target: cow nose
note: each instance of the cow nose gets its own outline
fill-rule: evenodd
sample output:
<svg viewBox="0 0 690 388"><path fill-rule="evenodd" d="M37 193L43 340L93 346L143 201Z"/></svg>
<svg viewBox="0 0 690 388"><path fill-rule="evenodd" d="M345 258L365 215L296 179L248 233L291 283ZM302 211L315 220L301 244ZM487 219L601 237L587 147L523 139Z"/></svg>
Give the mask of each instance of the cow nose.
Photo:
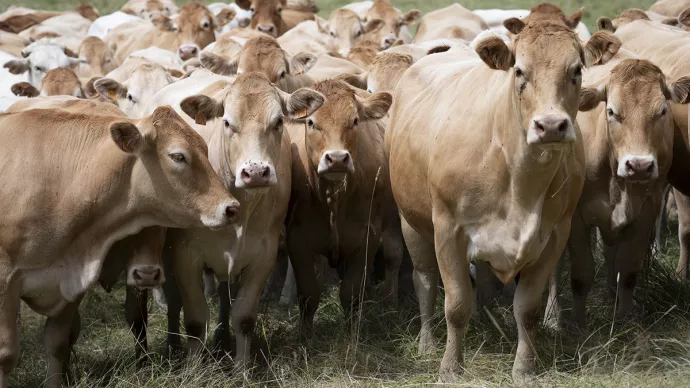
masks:
<svg viewBox="0 0 690 388"><path fill-rule="evenodd" d="M646 181L651 179L654 177L656 169L656 164L653 157L626 157L624 163L624 169L623 174L620 174L620 170L618 175L628 180L639 181Z"/></svg>
<svg viewBox="0 0 690 388"><path fill-rule="evenodd" d="M272 166L267 163L248 163L241 167L239 177L241 182L239 186L246 188L256 188L269 186L272 182L273 172Z"/></svg>
<svg viewBox="0 0 690 388"><path fill-rule="evenodd" d="M342 173L346 173L353 170L354 168L351 156L349 152L345 150L333 150L324 152L318 170L319 174Z"/></svg>
<svg viewBox="0 0 690 388"><path fill-rule="evenodd" d="M570 123L569 119L561 116L553 115L548 115L535 120L534 121L534 126L538 136L542 142L558 142L563 141L567 134Z"/></svg>
<svg viewBox="0 0 690 388"><path fill-rule="evenodd" d="M194 45L184 45L186 46L181 46L178 51L179 57L184 61L188 60L197 56L199 52L198 46Z"/></svg>
<svg viewBox="0 0 690 388"><path fill-rule="evenodd" d="M398 39L395 37L386 37L384 40L384 49L387 48L391 47L396 41Z"/></svg>
<svg viewBox="0 0 690 388"><path fill-rule="evenodd" d="M151 288L160 286L164 281L164 276L160 266L156 265L141 265L143 266L138 266L132 270L132 279L135 286L141 288Z"/></svg>
<svg viewBox="0 0 690 388"><path fill-rule="evenodd" d="M275 34L274 33L274 26L272 25L268 25L261 24L257 25L257 30L264 33L271 35Z"/></svg>

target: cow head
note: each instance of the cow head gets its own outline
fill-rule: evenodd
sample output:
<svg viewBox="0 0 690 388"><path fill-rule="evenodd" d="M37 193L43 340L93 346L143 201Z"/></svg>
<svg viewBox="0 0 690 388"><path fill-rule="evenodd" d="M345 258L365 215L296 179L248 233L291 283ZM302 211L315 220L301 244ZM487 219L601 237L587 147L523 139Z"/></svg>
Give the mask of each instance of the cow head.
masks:
<svg viewBox="0 0 690 388"><path fill-rule="evenodd" d="M157 14L151 17L151 21L157 28L163 32L174 32L177 37L177 41L179 45L178 52L179 57L184 61L198 56L200 51L209 44L215 41L216 19L207 7L198 2L192 2L184 4L181 8L178 15L174 20L163 14Z"/></svg>
<svg viewBox="0 0 690 388"><path fill-rule="evenodd" d="M22 50L22 55L25 59L20 59L8 61L4 66L13 74L20 74L28 72L28 82L36 87L40 87L42 81L48 71L60 67L72 67L84 62L80 59L71 57L65 53L71 53L63 47L53 43L48 40L40 40L31 44Z"/></svg>
<svg viewBox="0 0 690 388"><path fill-rule="evenodd" d="M357 14L349 9L341 8L332 12L328 21L319 23L319 28L325 33L329 34L333 47L341 53L345 53L353 47L355 42L363 38L368 35L373 35L383 28L386 23L380 19L373 19L366 23L362 23Z"/></svg>
<svg viewBox="0 0 690 388"><path fill-rule="evenodd" d="M366 98L358 97L352 88L347 84L338 80L325 80L314 85L313 89L325 96L326 100L320 109L306 119L307 131L306 135L307 153L312 165L317 167L317 172L320 177L330 180L338 181L355 172L357 162L356 157L357 151L356 147L358 132L362 130L369 130L368 123L373 120L381 119L386 115L393 99L389 93L378 93Z"/></svg>
<svg viewBox="0 0 690 388"><path fill-rule="evenodd" d="M607 133L611 154L616 158L612 162L616 176L629 182L646 182L660 177L664 178L670 167L672 158L674 133L674 124L670 109L670 103L687 104L690 99L690 77L686 76L672 82L667 81L664 75L658 67L647 60L625 59L614 67L609 76L596 84L582 89L580 110L590 110L605 102L605 111L602 118L606 121Z"/></svg>
<svg viewBox="0 0 690 388"><path fill-rule="evenodd" d="M305 73L313 67L316 62L316 55L305 53L301 53L291 56L284 52L274 38L267 36L261 36L248 40L243 47L238 59L233 59L209 53L202 53L201 60L202 65L216 73L226 75L247 72L260 72L266 75L270 81L274 83L282 90L288 91L289 78Z"/></svg>
<svg viewBox="0 0 690 388"><path fill-rule="evenodd" d="M416 23L421 16L420 10L411 10L401 14L395 9L389 0L376 0L373 5L369 10L366 17L366 22L368 23L374 20L379 19L383 21L385 26L371 34L376 41L380 42L380 48L384 50L392 46L398 39L402 26L410 26Z"/></svg>
<svg viewBox="0 0 690 388"><path fill-rule="evenodd" d="M540 3L530 9L530 13L525 19L521 20L518 18L509 18L504 21L504 27L513 34L519 34L528 24L539 21L551 21L563 23L566 26L571 29L575 29L578 25L584 13L584 8L581 8L570 16L568 16L556 5L549 3Z"/></svg>
<svg viewBox="0 0 690 388"><path fill-rule="evenodd" d="M139 158L133 169L131 186L136 195L145 197L142 205L155 206L157 217L164 226L181 227L204 227L216 228L223 227L238 219L239 203L229 194L208 160L208 149L202 137L197 133L169 106L157 107L151 115L133 123L122 120L111 123L109 128L113 141L121 150Z"/></svg>
<svg viewBox="0 0 690 388"><path fill-rule="evenodd" d="M598 63L615 48L615 52L620 46L620 41L608 32L598 32L583 48L576 34L560 22L541 21L530 24L521 31L510 46L498 35L482 34L473 42L473 46L483 61L491 68L510 72L511 104L516 112L528 144L558 148L574 141L576 134L573 123L578 110L583 68L587 65Z"/></svg>
<svg viewBox="0 0 690 388"><path fill-rule="evenodd" d="M86 63L81 66L89 68L87 72L89 77L98 76L102 76L117 68L119 64L112 49L103 41L99 38L94 36L89 36L84 39L81 44L79 50L78 56Z"/></svg>
<svg viewBox="0 0 690 388"><path fill-rule="evenodd" d="M158 64L150 62L144 62L136 67L136 68L125 82L121 83L109 78L102 78L94 82L94 87L100 95L116 103L125 114L131 118L139 118L145 115L148 103L158 91L174 82L174 80L168 71Z"/></svg>
<svg viewBox="0 0 690 388"><path fill-rule="evenodd" d="M250 72L239 75L221 102L203 95L189 97L182 101L181 108L199 124L206 125L207 121L222 118L214 124L222 126L222 135L226 139L224 152L227 156L227 168L235 178L233 183L235 187L250 190L263 189L277 184L276 165L287 162L288 155L281 155L284 126L285 120L290 120L311 115L322 105L324 98L318 93L308 89L301 89L291 94L280 91L263 73Z"/></svg>
<svg viewBox="0 0 690 388"><path fill-rule="evenodd" d="M627 24L636 20L645 20L649 21L651 20L645 11L641 9L633 8L625 11L619 15L619 16L612 20L607 17L601 17L597 19L597 25L600 30L606 30L611 32L615 32L618 28L625 24Z"/></svg>
<svg viewBox="0 0 690 388"><path fill-rule="evenodd" d="M367 89L369 93L384 92L393 92L404 72L412 66L413 60L411 56L406 54L392 53L383 53L378 55L370 67L367 83Z"/></svg>
<svg viewBox="0 0 690 388"><path fill-rule="evenodd" d="M143 18L144 19L150 19L154 16L160 14L166 16L171 16L177 12L177 7L171 2L164 3L159 0L148 0L144 2L137 2L134 4L126 4L121 10L122 12Z"/></svg>
<svg viewBox="0 0 690 388"><path fill-rule="evenodd" d="M287 31L282 18L282 11L287 5L287 0L236 0L236 2L242 9L249 10L252 14L250 28L260 31L274 37L278 37Z"/></svg>

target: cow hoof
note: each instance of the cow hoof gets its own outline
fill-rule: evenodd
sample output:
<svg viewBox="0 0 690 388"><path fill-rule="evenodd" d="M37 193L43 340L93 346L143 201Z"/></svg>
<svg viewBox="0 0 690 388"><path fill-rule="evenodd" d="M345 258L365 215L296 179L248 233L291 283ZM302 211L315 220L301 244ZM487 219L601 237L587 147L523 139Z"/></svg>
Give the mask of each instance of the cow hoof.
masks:
<svg viewBox="0 0 690 388"><path fill-rule="evenodd" d="M433 354L437 350L437 346L436 342L434 338L430 336L424 336L420 339L419 350L419 356L425 356Z"/></svg>
<svg viewBox="0 0 690 388"><path fill-rule="evenodd" d="M514 385L518 387L528 387L537 385L538 380L534 373L532 373L531 369L518 369L514 368L512 372L512 376Z"/></svg>
<svg viewBox="0 0 690 388"><path fill-rule="evenodd" d="M447 385L456 385L460 382L462 374L460 373L449 371L441 371L440 374L438 381L438 384Z"/></svg>

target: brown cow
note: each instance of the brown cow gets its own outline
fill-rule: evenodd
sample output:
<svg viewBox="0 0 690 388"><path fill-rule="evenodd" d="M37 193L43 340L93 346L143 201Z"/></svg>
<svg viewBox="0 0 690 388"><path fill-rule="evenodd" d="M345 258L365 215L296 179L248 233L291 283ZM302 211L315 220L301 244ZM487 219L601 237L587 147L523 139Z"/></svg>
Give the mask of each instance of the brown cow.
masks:
<svg viewBox="0 0 690 388"><path fill-rule="evenodd" d="M261 292L275 266L278 244L290 200L291 168L290 140L285 126L287 121L311 114L320 107L324 99L320 94L308 89L301 89L290 95L278 89L264 74L249 72L240 74L233 84L219 90L214 84L201 94L186 98L181 103L181 109L196 121L198 130L205 138L210 150L210 160L232 194L239 199L242 207L247 210L235 226L216 231L198 228L168 230L165 252L166 267L169 263L176 284L166 285L166 298L168 302L168 341L174 348L179 342L180 309L184 307L184 322L188 338L188 348L192 354L201 350L209 320L209 313L203 290L202 272L205 267L210 268L222 283L218 290L220 302L219 324L214 335L215 340L227 346L230 334L228 316L230 306L228 282L235 284L237 290L232 307L232 324L236 339L236 362L243 366L249 361L251 340L256 322Z"/></svg>
<svg viewBox="0 0 690 388"><path fill-rule="evenodd" d="M456 3L444 8L430 12L423 16L421 20L413 42L421 42L445 38L472 40L483 31L490 29L483 19L469 10Z"/></svg>
<svg viewBox="0 0 690 388"><path fill-rule="evenodd" d="M448 337L440 371L442 381L455 381L464 370L463 341L467 323L473 312L474 298L469 266L470 260L485 262L502 282L509 283L520 272L520 281L515 294L514 313L518 328L518 346L512 375L517 385L533 373L536 359L534 331L543 293L551 273L565 246L570 230L570 222L584 183L584 151L579 130L573 125L578 108L582 69L608 49L609 39L593 39L583 48L576 34L562 24L553 22L536 22L527 26L509 47L498 35L475 41L475 49L482 61L463 59L464 53L453 50L424 57L404 73L395 92L390 122L386 132L386 150L390 156L391 184L401 215L405 240L414 264L414 282L420 304L422 323L419 351L426 352L433 348L433 328L431 323L436 297L439 268L445 288L445 313L448 329ZM459 94L457 90L480 90L484 92Z"/></svg>
<svg viewBox="0 0 690 388"><path fill-rule="evenodd" d="M63 376L63 364L68 363L71 346L78 336L77 306L84 294L97 280L106 254L112 243L149 226L187 227L192 226L224 227L237 218L239 204L226 191L207 159L207 149L200 137L169 107L159 107L152 115L134 123L119 116L92 115L57 109L42 109L6 114L0 117L2 156L6 184L2 185L2 211L5 221L0 229L0 272L1 305L0 320L0 386L7 387L9 374L19 360L17 321L20 299L40 314L48 316L45 333L48 370L47 387L58 386ZM47 155L43 158L22 158L26 153ZM75 186L74 181L88 183Z"/></svg>
<svg viewBox="0 0 690 388"><path fill-rule="evenodd" d="M298 24L303 21L310 20L314 20L314 12L290 9L285 9L287 0L237 0L236 2L242 9L249 10L253 12L249 28L254 29L274 37L278 37Z"/></svg>
<svg viewBox="0 0 690 388"><path fill-rule="evenodd" d="M361 300L365 273L371 274L373 259L380 242L385 210L391 202L388 180L388 165L383 153L384 118L391 103L390 93L380 93L366 97L359 97L350 86L341 81L325 80L314 85L313 89L326 96L325 104L302 124L292 124L288 126L293 149L293 171L292 196L294 205L290 210L286 241L296 280L299 297L303 334L311 335L314 316L319 304L320 292L314 269L316 255L327 256L332 267L344 266L344 277L340 287L341 304L349 318Z"/></svg>
<svg viewBox="0 0 690 388"><path fill-rule="evenodd" d="M573 220L568 244L573 298L572 317L577 324L585 327L586 299L594 280L595 265L590 239L591 228L598 227L604 243L608 270L607 277L611 295L617 298L617 317L621 318L631 312L635 285L646 258L665 191L666 179L673 157L674 125L669 102L687 104L690 97L690 77L683 77L675 81L668 81L660 69L649 61L637 59L625 59L590 69L586 75L587 88L582 93L580 109L588 112L579 114L577 120L582 132L585 152L587 179ZM550 299L556 298L557 290L552 283Z"/></svg>
<svg viewBox="0 0 690 388"><path fill-rule="evenodd" d="M368 11L365 20L367 24L371 21L377 19L383 20L385 24L383 28L370 32L372 39L380 43L381 49L386 49L392 46L398 39L402 39L404 43L410 43L412 39L409 33L408 27L413 25L418 21L421 16L421 12L415 9L406 12L402 14L393 7L390 0L375 0L372 6Z"/></svg>
<svg viewBox="0 0 690 388"><path fill-rule="evenodd" d="M196 2L190 2L182 6L177 17L173 20L162 14L157 14L152 18L153 26L147 23L128 23L117 26L106 36L105 41L116 48L116 57L119 62L123 62L128 55L138 50L154 46L178 53L183 61L197 56L202 49L215 40L215 30L217 22L213 14L203 4Z"/></svg>
<svg viewBox="0 0 690 388"><path fill-rule="evenodd" d="M510 18L504 21L504 27L513 34L519 34L527 24L537 21L543 21L547 20L552 21L561 22L569 28L573 30L577 27L584 13L584 8L581 8L570 16L566 16L564 12L556 5L549 3L540 3L531 8L528 16L522 20L517 18Z"/></svg>

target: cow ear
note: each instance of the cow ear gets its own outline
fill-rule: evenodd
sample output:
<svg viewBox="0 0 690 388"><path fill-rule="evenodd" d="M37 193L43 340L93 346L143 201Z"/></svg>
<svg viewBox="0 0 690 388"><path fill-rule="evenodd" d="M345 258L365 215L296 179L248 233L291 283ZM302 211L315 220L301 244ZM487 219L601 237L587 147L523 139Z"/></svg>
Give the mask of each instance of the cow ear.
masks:
<svg viewBox="0 0 690 388"><path fill-rule="evenodd" d="M387 113L392 103L392 94L385 92L378 92L370 97L361 101L362 109L359 116L365 121L370 120L375 120L383 118Z"/></svg>
<svg viewBox="0 0 690 388"><path fill-rule="evenodd" d="M237 74L238 64L237 60L232 60L226 57L221 55L217 55L209 52L202 51L199 58L202 66L207 69L214 73L222 75L232 75Z"/></svg>
<svg viewBox="0 0 690 388"><path fill-rule="evenodd" d="M364 72L358 75L352 74L342 74L337 76L336 79L341 80L352 86L363 90L367 90L368 82L368 72Z"/></svg>
<svg viewBox="0 0 690 388"><path fill-rule="evenodd" d="M615 32L616 28L614 27L611 19L607 17L601 17L597 19L596 23L600 31L604 31Z"/></svg>
<svg viewBox="0 0 690 388"><path fill-rule="evenodd" d="M452 48L448 45L442 45L431 48L427 53L427 55L446 52Z"/></svg>
<svg viewBox="0 0 690 388"><path fill-rule="evenodd" d="M619 50L622 44L622 42L615 36L611 32L602 30L595 33L586 44L584 48L584 62L587 67L595 65L599 65L607 63Z"/></svg>
<svg viewBox="0 0 690 388"><path fill-rule="evenodd" d="M513 52L500 37L493 35L477 41L473 43L474 48L480 57L489 67L493 69L506 71L514 65L515 59Z"/></svg>
<svg viewBox="0 0 690 388"><path fill-rule="evenodd" d="M313 90L306 88L301 88L291 94L281 92L284 113L292 120L301 120L311 115L322 106L326 98L321 94Z"/></svg>
<svg viewBox="0 0 690 388"><path fill-rule="evenodd" d="M584 7L583 7L566 18L566 23L569 28L574 29L577 27L581 20L584 14Z"/></svg>
<svg viewBox="0 0 690 388"><path fill-rule="evenodd" d="M418 10L414 9L406 12L401 17L403 26L404 25L412 25L416 23L419 19L421 16L421 12Z"/></svg>
<svg viewBox="0 0 690 388"><path fill-rule="evenodd" d="M12 85L11 90L14 95L19 96L27 97L31 98L39 96L39 91L34 86L27 82L20 82Z"/></svg>
<svg viewBox="0 0 690 388"><path fill-rule="evenodd" d="M235 3L241 8L245 10L250 10L251 4L251 0L235 0Z"/></svg>
<svg viewBox="0 0 690 388"><path fill-rule="evenodd" d="M314 15L314 21L316 22L319 32L320 32L324 34L329 34L329 30L328 21L318 16L319 15Z"/></svg>
<svg viewBox="0 0 690 388"><path fill-rule="evenodd" d="M159 31L176 31L176 28L172 20L168 17L162 14L156 14L150 17L151 22Z"/></svg>
<svg viewBox="0 0 690 388"><path fill-rule="evenodd" d="M293 75L297 75L302 74L307 72L316 64L317 58L316 56L310 53L300 52L292 57L290 61L290 73Z"/></svg>
<svg viewBox="0 0 690 388"><path fill-rule="evenodd" d="M382 19L374 19L370 20L365 24L363 29L365 34L372 34L377 32L384 27L385 23Z"/></svg>
<svg viewBox="0 0 690 388"><path fill-rule="evenodd" d="M517 18L511 18L504 20L503 24L506 29L510 32L517 35L518 34L524 29L525 25L525 23L521 20Z"/></svg>
<svg viewBox="0 0 690 388"><path fill-rule="evenodd" d="M3 67L8 69L10 73L15 74L21 74L29 70L29 61L27 60L22 60L18 59L16 60L12 60L5 63Z"/></svg>
<svg viewBox="0 0 690 388"><path fill-rule="evenodd" d="M170 74L170 76L174 78L174 79L178 79L184 76L184 73L179 70L172 68L168 68L164 69Z"/></svg>
<svg viewBox="0 0 690 388"><path fill-rule="evenodd" d="M105 98L115 101L126 98L128 91L127 87L112 79L106 78L101 78L94 82L94 87L97 92Z"/></svg>
<svg viewBox="0 0 690 388"><path fill-rule="evenodd" d="M683 10L678 17L678 22L683 25L686 26L690 26L690 8Z"/></svg>
<svg viewBox="0 0 690 388"><path fill-rule="evenodd" d="M688 104L690 101L690 76L683 76L675 81L667 83L667 92L669 99L678 104Z"/></svg>
<svg viewBox="0 0 690 388"><path fill-rule="evenodd" d="M206 125L207 121L209 121L223 116L224 112L223 104L205 95L196 95L185 98L180 104L181 109L199 125Z"/></svg>
<svg viewBox="0 0 690 388"><path fill-rule="evenodd" d="M120 11L126 14L132 15L134 16L138 16L134 10L130 7L128 7L120 9Z"/></svg>
<svg viewBox="0 0 690 388"><path fill-rule="evenodd" d="M135 153L141 150L144 143L143 136L135 125L129 122L123 121L110 124L110 131L112 139L121 150L128 153Z"/></svg>
<svg viewBox="0 0 690 388"><path fill-rule="evenodd" d="M579 111L588 111L593 109L598 106L600 102L606 101L607 96L605 84L603 82L598 85L594 85L590 87L582 87L580 94L580 100Z"/></svg>
<svg viewBox="0 0 690 388"><path fill-rule="evenodd" d="M227 7L221 10L216 16L217 26L221 27L229 23L234 19L237 14L237 12L232 8Z"/></svg>
<svg viewBox="0 0 690 388"><path fill-rule="evenodd" d="M95 76L97 77L93 77L86 82L83 89L85 93L88 98L95 97L97 97L100 93L96 90L95 86L95 82L102 78L103 77Z"/></svg>
<svg viewBox="0 0 690 388"><path fill-rule="evenodd" d="M663 24L671 26L677 26L680 24L678 18L674 17L670 17L663 20L660 22Z"/></svg>

